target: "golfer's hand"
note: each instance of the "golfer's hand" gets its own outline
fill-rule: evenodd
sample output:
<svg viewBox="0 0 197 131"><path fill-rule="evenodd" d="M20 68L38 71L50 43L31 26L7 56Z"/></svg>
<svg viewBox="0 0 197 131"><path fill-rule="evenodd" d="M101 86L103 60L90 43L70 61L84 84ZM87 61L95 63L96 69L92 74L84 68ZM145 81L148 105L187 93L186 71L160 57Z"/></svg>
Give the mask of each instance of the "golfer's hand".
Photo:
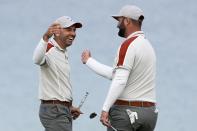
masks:
<svg viewBox="0 0 197 131"><path fill-rule="evenodd" d="M104 111L101 112L100 122L105 126L110 127L111 126L110 123L109 119L108 116L109 118L109 113Z"/></svg>
<svg viewBox="0 0 197 131"><path fill-rule="evenodd" d="M49 38L53 37L52 36L52 35L59 36L62 28L61 28L60 24L56 23L53 23L48 29L43 36L43 40L46 42L48 42Z"/></svg>
<svg viewBox="0 0 197 131"><path fill-rule="evenodd" d="M83 64L86 64L87 60L91 57L91 52L90 51L86 49L86 50L83 51L81 56L81 60Z"/></svg>
<svg viewBox="0 0 197 131"><path fill-rule="evenodd" d="M80 111L80 109L72 106L71 108L70 106L71 113L74 120L78 118L80 115L80 114L84 114Z"/></svg>

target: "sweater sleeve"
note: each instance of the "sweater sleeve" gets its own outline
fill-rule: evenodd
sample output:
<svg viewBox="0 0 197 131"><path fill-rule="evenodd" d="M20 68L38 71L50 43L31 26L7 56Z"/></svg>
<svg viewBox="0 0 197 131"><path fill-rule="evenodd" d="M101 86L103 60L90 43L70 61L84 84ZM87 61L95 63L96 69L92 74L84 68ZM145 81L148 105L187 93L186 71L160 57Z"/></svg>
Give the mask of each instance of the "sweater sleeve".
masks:
<svg viewBox="0 0 197 131"><path fill-rule="evenodd" d="M34 51L33 56L33 60L35 64L40 65L44 64L45 62L45 55L47 47L47 42L46 42L42 39L41 39Z"/></svg>
<svg viewBox="0 0 197 131"><path fill-rule="evenodd" d="M100 63L94 59L90 57L86 63L87 66L92 70L99 75L104 77L110 80L112 80L113 72L113 68Z"/></svg>
<svg viewBox="0 0 197 131"><path fill-rule="evenodd" d="M114 103L120 95L124 89L125 87L130 73L129 70L128 70L124 68L117 68L113 79L109 89L108 94L106 98L104 103L103 108L102 110L108 112L110 108Z"/></svg>

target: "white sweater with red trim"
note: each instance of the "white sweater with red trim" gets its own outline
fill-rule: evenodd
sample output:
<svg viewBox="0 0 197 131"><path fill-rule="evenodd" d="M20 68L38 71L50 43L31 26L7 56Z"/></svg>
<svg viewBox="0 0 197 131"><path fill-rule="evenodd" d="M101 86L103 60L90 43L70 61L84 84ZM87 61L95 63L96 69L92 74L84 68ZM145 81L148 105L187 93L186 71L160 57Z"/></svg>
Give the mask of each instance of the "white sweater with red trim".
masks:
<svg viewBox="0 0 197 131"><path fill-rule="evenodd" d="M115 60L114 67L112 72L114 72L112 76L113 76L112 82L109 89L108 94L105 101L103 106L103 110L108 112L110 108L117 99L131 101L143 101L156 102L155 93L155 85L156 63L156 58L154 50L151 45L149 41L145 38L143 33L141 30L130 35L120 47L117 53ZM98 74L101 70L101 66L100 68L96 68L97 66L95 61L93 65L90 60L87 65ZM103 73L99 74L103 76Z"/></svg>

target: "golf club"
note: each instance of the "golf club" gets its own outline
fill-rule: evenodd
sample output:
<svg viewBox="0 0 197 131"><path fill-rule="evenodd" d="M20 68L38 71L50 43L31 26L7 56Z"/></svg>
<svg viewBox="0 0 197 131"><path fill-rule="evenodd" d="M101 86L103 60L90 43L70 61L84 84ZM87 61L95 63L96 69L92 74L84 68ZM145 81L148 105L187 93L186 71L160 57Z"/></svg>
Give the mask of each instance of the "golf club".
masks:
<svg viewBox="0 0 197 131"><path fill-rule="evenodd" d="M98 115L94 112L92 113L91 113L89 117L91 118L89 119L92 119Z"/></svg>
<svg viewBox="0 0 197 131"><path fill-rule="evenodd" d="M78 109L80 109L84 103L89 93L87 91L84 97L83 97L78 107ZM77 119L73 116L72 117L74 120Z"/></svg>
<svg viewBox="0 0 197 131"><path fill-rule="evenodd" d="M116 131L118 130L111 125L111 128L115 131Z"/></svg>
<svg viewBox="0 0 197 131"><path fill-rule="evenodd" d="M86 99L89 94L87 91L85 95L83 98L80 103L78 107L80 109L84 103Z"/></svg>
<svg viewBox="0 0 197 131"><path fill-rule="evenodd" d="M98 115L94 112L92 113L91 113L89 117L91 118L89 119L92 119L96 117ZM111 125L110 127L115 131L118 131L116 128Z"/></svg>

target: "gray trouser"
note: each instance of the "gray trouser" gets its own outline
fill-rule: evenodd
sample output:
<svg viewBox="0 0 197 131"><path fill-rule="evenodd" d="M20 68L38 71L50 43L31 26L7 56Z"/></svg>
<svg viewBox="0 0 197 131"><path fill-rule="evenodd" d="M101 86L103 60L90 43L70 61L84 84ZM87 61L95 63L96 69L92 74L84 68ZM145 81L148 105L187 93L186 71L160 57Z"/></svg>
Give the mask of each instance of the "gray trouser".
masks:
<svg viewBox="0 0 197 131"><path fill-rule="evenodd" d="M66 106L58 104L41 104L39 114L40 120L45 129L45 131L72 131L72 119L70 111L70 109Z"/></svg>
<svg viewBox="0 0 197 131"><path fill-rule="evenodd" d="M155 127L157 119L158 112L157 111L155 106L151 107L139 107L129 106L125 106L113 105L109 112L109 118L112 126L116 128L119 131L153 131ZM132 124L131 124L129 116L126 111L126 109L128 109L132 111L137 113L138 119L135 119L135 122ZM113 131L113 129L111 128L106 129L109 131Z"/></svg>

